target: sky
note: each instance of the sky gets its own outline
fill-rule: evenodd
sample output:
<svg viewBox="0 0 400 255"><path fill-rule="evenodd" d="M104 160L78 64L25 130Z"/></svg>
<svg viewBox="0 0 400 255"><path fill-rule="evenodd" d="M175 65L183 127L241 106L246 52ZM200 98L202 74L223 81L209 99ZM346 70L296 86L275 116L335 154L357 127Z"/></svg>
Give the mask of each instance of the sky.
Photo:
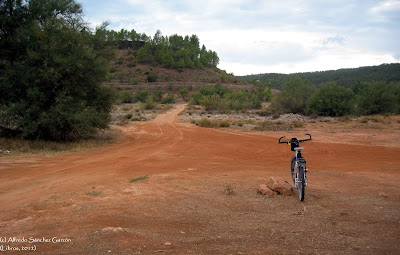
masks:
<svg viewBox="0 0 400 255"><path fill-rule="evenodd" d="M110 23L108 29L118 30L127 29L153 36L159 28L164 36L175 34L182 36L196 34L207 49L216 51L220 59L219 68L235 75L244 75L264 73L288 73L333 70L400 62L400 0L246 0L144 0L115 0L111 1L89 0L77 0L82 6L85 20L93 27L100 26L105 20Z"/></svg>

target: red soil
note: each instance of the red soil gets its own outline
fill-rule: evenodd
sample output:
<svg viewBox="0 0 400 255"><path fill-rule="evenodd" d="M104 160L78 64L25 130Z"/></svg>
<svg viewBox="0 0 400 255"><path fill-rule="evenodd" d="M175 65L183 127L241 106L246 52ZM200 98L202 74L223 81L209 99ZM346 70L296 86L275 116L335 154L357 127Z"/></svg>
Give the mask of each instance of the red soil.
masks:
<svg viewBox="0 0 400 255"><path fill-rule="evenodd" d="M257 194L257 188L271 176L281 176L290 181L289 164L292 153L288 146L276 144L282 133L238 132L203 128L177 122L177 115L185 106L180 105L175 109L160 116L151 122L124 128L125 139L117 144L86 152L53 156L5 157L0 158L0 239L2 248L36 246L36 252L10 252L6 254L152 254L160 252L164 254L400 254L400 217L399 213L400 205L400 147L391 145L374 146L353 143L347 138L344 143L333 142L334 136L317 129L308 130L316 140L304 144L309 171L305 202L300 202L297 196L281 196L267 197ZM29 242L30 237L42 239L63 238L70 242ZM10 237L25 238L26 242L7 242ZM148 179L132 183L129 179L146 175ZM227 196L227 189L235 193ZM382 191L388 196L379 196Z"/></svg>

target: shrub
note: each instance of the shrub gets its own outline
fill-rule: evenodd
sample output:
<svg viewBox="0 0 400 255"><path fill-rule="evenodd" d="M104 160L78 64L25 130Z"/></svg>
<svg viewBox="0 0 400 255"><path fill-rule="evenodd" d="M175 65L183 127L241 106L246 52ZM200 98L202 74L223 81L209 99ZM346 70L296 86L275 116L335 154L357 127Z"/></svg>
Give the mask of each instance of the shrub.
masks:
<svg viewBox="0 0 400 255"><path fill-rule="evenodd" d="M315 88L311 86L305 81L298 77L298 78L293 79L284 85L282 91L276 96L272 99L271 106L275 112L294 113L302 114L306 113L307 103L308 100L311 96L315 90Z"/></svg>
<svg viewBox="0 0 400 255"><path fill-rule="evenodd" d="M353 111L353 101L354 95L351 89L346 88L338 85L332 82L322 85L322 87L312 95L308 102L307 107L307 112L310 113L325 116L330 116L334 117L337 116L341 116L349 114Z"/></svg>
<svg viewBox="0 0 400 255"><path fill-rule="evenodd" d="M218 125L218 123L210 120L208 119L202 119L198 122L199 126L204 127L212 128L213 127L217 127Z"/></svg>
<svg viewBox="0 0 400 255"><path fill-rule="evenodd" d="M226 127L230 127L230 123L227 121L223 121L219 122L219 127L225 128Z"/></svg>
<svg viewBox="0 0 400 255"><path fill-rule="evenodd" d="M357 96L357 113L363 115L368 114L391 113L400 113L400 84L392 83L388 85L384 82L370 82L361 84L361 87Z"/></svg>
<svg viewBox="0 0 400 255"><path fill-rule="evenodd" d="M135 99L134 98L130 92L128 91L124 91L120 93L120 99L121 103L133 103Z"/></svg>
<svg viewBox="0 0 400 255"><path fill-rule="evenodd" d="M137 77L132 79L131 80L131 84L136 85L141 82L141 79Z"/></svg>
<svg viewBox="0 0 400 255"><path fill-rule="evenodd" d="M139 101L143 103L146 102L148 95L148 91L144 90L142 90L137 92L136 92L134 97L134 101L137 102Z"/></svg>
<svg viewBox="0 0 400 255"><path fill-rule="evenodd" d="M153 99L152 98L148 98L145 103L142 104L142 109L146 110L150 110L155 108L157 105L157 103L153 101Z"/></svg>
<svg viewBox="0 0 400 255"><path fill-rule="evenodd" d="M175 100L173 96L172 95L168 95L168 96L162 99L161 103L164 104L171 104L175 103Z"/></svg>
<svg viewBox="0 0 400 255"><path fill-rule="evenodd" d="M157 74L151 73L149 75L148 73L147 80L149 82L156 82L157 78Z"/></svg>

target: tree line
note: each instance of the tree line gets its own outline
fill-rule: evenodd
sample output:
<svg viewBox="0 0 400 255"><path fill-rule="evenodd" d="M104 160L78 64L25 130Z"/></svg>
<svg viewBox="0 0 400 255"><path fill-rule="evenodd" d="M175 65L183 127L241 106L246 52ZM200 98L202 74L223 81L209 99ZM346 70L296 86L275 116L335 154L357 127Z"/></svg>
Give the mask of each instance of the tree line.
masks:
<svg viewBox="0 0 400 255"><path fill-rule="evenodd" d="M134 29L130 31L122 29L118 32L113 30L108 30L103 33L104 40L111 44L116 46L120 49L130 48L138 51L136 55L137 61L141 63L145 63L155 65L159 64L167 68L174 68L181 70L184 68L193 68L216 67L219 63L219 58L216 52L211 50L207 50L204 44L200 47L200 41L197 35L185 36L185 37L175 34L168 36L163 36L159 29L152 38L144 33L137 33Z"/></svg>
<svg viewBox="0 0 400 255"><path fill-rule="evenodd" d="M269 83L272 88L280 90L283 88L283 85L298 77L308 81L318 87L327 82L335 82L337 85L350 88L360 83L372 81L382 81L387 83L400 81L400 64L396 63L391 64L384 64L377 66L362 67L358 68L333 70L328 71L312 72L286 74L272 73L252 75L242 76L238 77L246 81L257 80Z"/></svg>
<svg viewBox="0 0 400 255"><path fill-rule="evenodd" d="M400 82L393 82L389 83L382 81L378 81L360 82L350 88L338 85L335 81L322 84L318 87L312 84L307 80L297 77L284 84L281 92L272 99L271 106L272 111L282 113L314 114L322 116L342 116L352 114L363 115L392 113L396 114L400 113Z"/></svg>

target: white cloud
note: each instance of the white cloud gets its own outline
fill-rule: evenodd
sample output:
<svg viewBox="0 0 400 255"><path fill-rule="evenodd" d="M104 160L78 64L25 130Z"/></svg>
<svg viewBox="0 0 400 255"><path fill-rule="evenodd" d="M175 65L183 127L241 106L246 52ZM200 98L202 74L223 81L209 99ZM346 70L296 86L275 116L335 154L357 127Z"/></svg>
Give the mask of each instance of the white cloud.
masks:
<svg viewBox="0 0 400 255"><path fill-rule="evenodd" d="M149 0L145 1L133 0L116 0L110 5L95 0L82 0L87 18L92 24L98 25L107 20L111 22L110 28L115 30L132 29L152 36L159 28L164 35L178 34L183 35L196 34L207 48L216 51L220 58L220 68L236 74L248 74L252 73L312 71L374 65L384 63L397 62L400 55L400 47L397 43L400 39L400 1L390 0L381 1L345 0L283 0L279 1L211 0L193 1L189 0L173 1Z"/></svg>

